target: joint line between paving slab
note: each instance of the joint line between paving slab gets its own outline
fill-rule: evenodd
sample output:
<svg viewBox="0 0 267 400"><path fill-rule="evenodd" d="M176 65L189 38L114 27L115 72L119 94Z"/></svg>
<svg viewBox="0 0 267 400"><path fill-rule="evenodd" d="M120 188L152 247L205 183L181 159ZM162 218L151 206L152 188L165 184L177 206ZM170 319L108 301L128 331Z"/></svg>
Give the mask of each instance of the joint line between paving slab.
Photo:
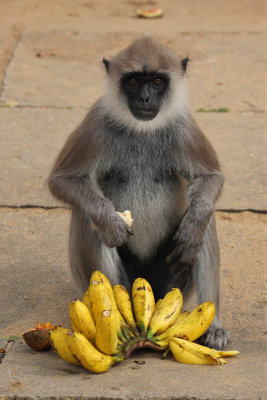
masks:
<svg viewBox="0 0 267 400"><path fill-rule="evenodd" d="M21 40L22 36L20 33L15 44L13 48L13 50L10 57L6 67L5 70L4 76L2 82L2 84L0 88L0 100L4 92L5 88L7 84L8 76L8 72L11 64L15 56L16 51Z"/></svg>
<svg viewBox="0 0 267 400"><path fill-rule="evenodd" d="M15 109L13 108L26 109L45 109L66 110L87 110L87 112L89 108L85 106L68 106L48 105L40 105L24 104L20 104L12 106L7 105L2 99L1 101L4 103L0 104L0 108L10 108ZM250 109L246 109L234 111L228 111L234 113L242 113L240 114L247 113L262 113L262 114L266 113L266 110L262 109L254 108L255 109L251 108ZM220 113L215 111L213 114ZM197 110L193 110L193 112L198 112ZM1 94L1 89L0 92ZM202 112L205 113L207 112Z"/></svg>
<svg viewBox="0 0 267 400"><path fill-rule="evenodd" d="M33 209L54 210L71 210L71 207L57 206L53 206L33 205L29 204L21 205L10 205L0 204L0 209L6 209ZM249 212L259 214L267 214L267 210L255 209L250 208L238 209L228 209L218 208L220 209L215 209L216 212L234 213L238 213Z"/></svg>
<svg viewBox="0 0 267 400"><path fill-rule="evenodd" d="M215 209L216 212L234 213L238 213L249 212L259 214L267 214L267 210L254 209L250 208L245 208L247 209Z"/></svg>
<svg viewBox="0 0 267 400"><path fill-rule="evenodd" d="M61 209L64 210L69 210L72 208L65 206L67 207L61 206L52 206L34 205L30 205L25 204L27 205L0 205L0 208L15 209L36 209L53 210Z"/></svg>

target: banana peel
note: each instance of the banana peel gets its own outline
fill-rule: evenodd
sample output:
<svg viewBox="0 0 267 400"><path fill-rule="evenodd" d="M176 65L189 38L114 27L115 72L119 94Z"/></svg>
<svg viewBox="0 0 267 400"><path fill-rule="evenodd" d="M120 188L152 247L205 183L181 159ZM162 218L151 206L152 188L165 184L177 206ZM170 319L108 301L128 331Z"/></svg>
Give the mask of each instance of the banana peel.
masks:
<svg viewBox="0 0 267 400"><path fill-rule="evenodd" d="M233 356L239 353L238 351L218 351L206 347L183 339L177 338L170 338L169 341L169 347L176 361L181 363L192 364L201 364L205 365L210 364L225 364L228 362L222 357L226 355L228 356Z"/></svg>

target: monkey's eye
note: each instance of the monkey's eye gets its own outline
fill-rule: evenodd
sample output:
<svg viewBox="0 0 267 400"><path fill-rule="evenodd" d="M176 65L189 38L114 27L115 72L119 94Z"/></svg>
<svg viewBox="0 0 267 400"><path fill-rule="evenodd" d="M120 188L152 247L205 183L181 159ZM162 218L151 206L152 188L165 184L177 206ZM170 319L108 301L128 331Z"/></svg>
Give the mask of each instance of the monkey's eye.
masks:
<svg viewBox="0 0 267 400"><path fill-rule="evenodd" d="M133 78L132 77L129 81L129 85L132 86L138 85L137 84L137 80Z"/></svg>
<svg viewBox="0 0 267 400"><path fill-rule="evenodd" d="M156 80L155 78L153 82L155 86L160 86L162 83L162 79L158 78L156 78Z"/></svg>

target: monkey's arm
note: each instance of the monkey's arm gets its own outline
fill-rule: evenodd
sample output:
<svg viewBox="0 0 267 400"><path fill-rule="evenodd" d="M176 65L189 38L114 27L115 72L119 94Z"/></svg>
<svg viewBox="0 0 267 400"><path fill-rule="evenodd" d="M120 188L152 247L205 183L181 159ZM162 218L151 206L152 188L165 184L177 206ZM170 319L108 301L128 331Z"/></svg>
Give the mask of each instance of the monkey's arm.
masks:
<svg viewBox="0 0 267 400"><path fill-rule="evenodd" d="M194 263L203 244L204 237L210 218L214 211L214 204L221 192L224 180L215 151L192 119L190 133L187 133L184 149L183 163L180 168L180 174L189 181L187 191L188 208L173 238L177 243L176 247L167 259L169 263L179 257L179 264L186 266L190 266Z"/></svg>
<svg viewBox="0 0 267 400"><path fill-rule="evenodd" d="M98 186L93 172L95 161L100 151L99 146L100 139L96 136L100 129L97 123L97 110L93 108L81 124L70 136L58 157L48 180L50 190L55 197L71 205L71 207L78 209L85 217L90 219L98 230L105 244L110 247L120 246L126 241L131 230L116 212L112 204L103 194Z"/></svg>

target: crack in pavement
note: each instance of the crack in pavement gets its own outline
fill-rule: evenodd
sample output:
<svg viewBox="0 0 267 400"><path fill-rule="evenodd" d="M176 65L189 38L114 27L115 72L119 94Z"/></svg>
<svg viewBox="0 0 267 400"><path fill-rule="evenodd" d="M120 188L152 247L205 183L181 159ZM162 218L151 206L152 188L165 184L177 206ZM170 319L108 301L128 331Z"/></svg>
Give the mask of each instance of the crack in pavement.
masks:
<svg viewBox="0 0 267 400"><path fill-rule="evenodd" d="M20 33L17 38L16 43L15 43L9 59L5 69L3 80L2 80L0 88L0 100L4 92L5 88L7 84L8 77L8 73L10 66L13 61L15 57L15 54L22 37L22 33Z"/></svg>

